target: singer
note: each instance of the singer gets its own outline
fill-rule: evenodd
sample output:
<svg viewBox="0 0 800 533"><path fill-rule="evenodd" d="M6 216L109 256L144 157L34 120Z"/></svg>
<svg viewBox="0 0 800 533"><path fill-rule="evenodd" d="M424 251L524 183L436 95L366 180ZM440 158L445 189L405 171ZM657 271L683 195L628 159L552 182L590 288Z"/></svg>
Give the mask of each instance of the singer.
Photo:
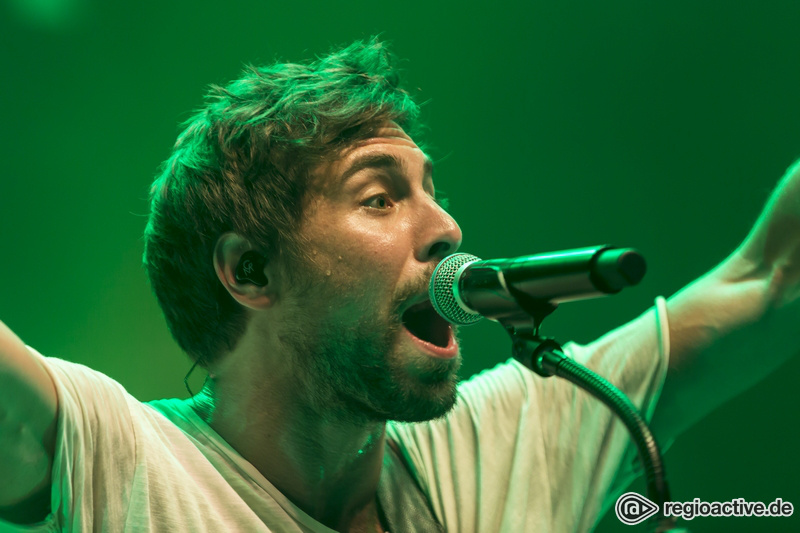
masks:
<svg viewBox="0 0 800 533"><path fill-rule="evenodd" d="M431 161L419 144L418 106L401 87L384 44L374 38L341 49L308 65L280 64L246 70L240 79L212 89L203 108L189 120L151 188L151 209L144 236L144 265L173 337L194 363L209 374L204 388L191 398L138 402L113 380L86 367L37 353L0 323L0 531L317 532L588 532L635 475L635 458L625 431L602 405L565 382L537 377L512 359L459 385L460 352L456 328L435 313L428 298L428 283L439 261L460 249L462 230L437 200ZM638 318L588 345L566 344L565 352L619 386L652 422L655 434L666 444L722 402L750 386L796 352L800 343L769 345L768 328L792 328L800 316L800 167L789 169L751 232L728 259L668 300L660 298ZM749 360L753 352L720 349L746 338L759 346L757 363Z"/></svg>

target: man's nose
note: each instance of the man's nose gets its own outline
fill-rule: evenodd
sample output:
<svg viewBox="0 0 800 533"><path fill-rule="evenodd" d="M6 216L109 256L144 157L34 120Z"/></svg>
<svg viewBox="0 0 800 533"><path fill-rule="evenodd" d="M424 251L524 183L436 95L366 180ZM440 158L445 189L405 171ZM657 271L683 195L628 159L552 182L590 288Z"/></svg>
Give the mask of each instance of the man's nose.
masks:
<svg viewBox="0 0 800 533"><path fill-rule="evenodd" d="M432 260L440 260L446 256L455 252L462 243L462 231L452 216L436 203L432 201L429 205L431 210L430 215L421 219L422 229L422 239L417 251L417 259L422 262L428 262Z"/></svg>

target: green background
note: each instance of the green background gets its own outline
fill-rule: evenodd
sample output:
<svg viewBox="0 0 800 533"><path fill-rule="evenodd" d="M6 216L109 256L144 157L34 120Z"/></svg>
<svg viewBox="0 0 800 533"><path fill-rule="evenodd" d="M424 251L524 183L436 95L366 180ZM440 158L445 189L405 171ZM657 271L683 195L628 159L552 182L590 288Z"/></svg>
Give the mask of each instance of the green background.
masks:
<svg viewBox="0 0 800 533"><path fill-rule="evenodd" d="M612 298L564 305L546 324L545 332L563 341L587 342L643 312L658 294L668 296L724 259L745 236L778 178L800 152L800 4L795 0L748 2L541 1L520 3L377 2L317 3L159 1L103 2L96 0L7 0L0 4L2 95L0 99L0 232L3 248L0 318L41 353L84 363L115 378L140 400L186 395L182 380L190 365L170 338L140 264L147 190L158 164L167 156L183 119L199 104L206 85L236 78L244 62L301 61L380 31L403 61L405 83L424 105L438 184L451 197L451 210L464 231L463 250L489 259L605 243L636 247L645 255L650 269L643 283ZM772 501L779 496L800 506L798 357L771 377L709 416L675 443L665 457L675 499ZM509 357L509 342L499 325L482 323L464 332L465 377ZM694 531L800 531L797 512L791 519L696 519L685 524ZM596 531L628 531L611 512Z"/></svg>

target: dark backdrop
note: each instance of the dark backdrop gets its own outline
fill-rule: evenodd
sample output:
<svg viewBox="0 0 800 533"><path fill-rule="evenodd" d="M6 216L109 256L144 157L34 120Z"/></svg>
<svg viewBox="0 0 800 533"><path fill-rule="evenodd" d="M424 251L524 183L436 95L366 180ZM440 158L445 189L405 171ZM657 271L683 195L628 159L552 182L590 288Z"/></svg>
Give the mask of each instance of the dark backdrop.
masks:
<svg viewBox="0 0 800 533"><path fill-rule="evenodd" d="M115 378L140 400L185 395L182 379L190 364L169 336L140 264L147 189L158 164L167 156L182 120L200 103L206 84L233 79L245 62L300 61L380 31L403 61L406 83L424 101L439 186L448 192L465 237L462 249L483 257L503 257L603 243L637 247L648 259L649 273L641 285L614 298L565 305L548 322L546 332L560 339L587 342L644 311L658 294L668 296L721 261L743 239L781 173L800 153L800 36L800 4L793 0L753 3L676 1L660 4L630 0L473 3L424 2L382 3L247 2L47 0L6 0L0 8L2 55L0 221L3 249L0 317L27 342L44 353L87 364ZM680 439L666 455L675 500L771 500L780 497L800 505L798 443L800 359L714 413ZM465 377L508 357L509 344L499 326L485 322L464 332ZM796 531L797 516L790 519L698 519L688 524L695 531ZM597 531L627 531L611 513Z"/></svg>

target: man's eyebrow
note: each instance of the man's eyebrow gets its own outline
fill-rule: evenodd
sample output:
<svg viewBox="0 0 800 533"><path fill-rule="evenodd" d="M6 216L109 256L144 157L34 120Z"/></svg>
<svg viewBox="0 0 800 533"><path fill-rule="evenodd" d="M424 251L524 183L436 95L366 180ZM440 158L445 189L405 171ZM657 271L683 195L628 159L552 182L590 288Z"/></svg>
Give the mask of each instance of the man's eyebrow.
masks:
<svg viewBox="0 0 800 533"><path fill-rule="evenodd" d="M356 158L344 172L339 181L342 184L353 175L367 168L379 168L388 169L392 168L406 171L407 167L405 161L392 154L384 153L378 154L366 154ZM433 163L426 155L423 168L424 176L426 178L432 177L433 169Z"/></svg>

